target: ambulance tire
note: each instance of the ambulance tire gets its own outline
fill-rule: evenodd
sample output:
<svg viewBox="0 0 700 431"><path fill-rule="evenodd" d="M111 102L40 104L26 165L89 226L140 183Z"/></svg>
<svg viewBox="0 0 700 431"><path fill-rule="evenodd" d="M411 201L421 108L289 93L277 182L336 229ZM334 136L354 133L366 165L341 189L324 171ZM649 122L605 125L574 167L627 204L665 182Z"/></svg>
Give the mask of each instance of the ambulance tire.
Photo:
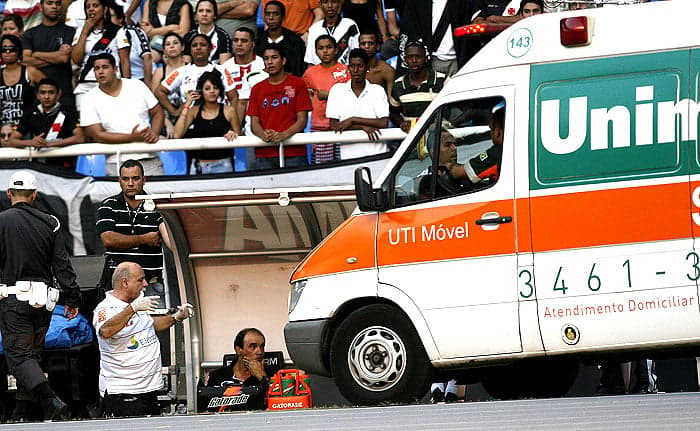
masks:
<svg viewBox="0 0 700 431"><path fill-rule="evenodd" d="M482 381L482 386L492 397L504 400L526 398L553 398L565 396L577 378L580 365L579 361L566 359L544 359L540 360L523 361L506 367L494 368Z"/></svg>
<svg viewBox="0 0 700 431"><path fill-rule="evenodd" d="M331 369L337 385L346 399L355 405L375 405L385 403L405 403L416 402L427 393L432 379L432 367L426 355L416 331L408 318L397 308L384 304L375 304L360 308L349 315L341 322L334 335L331 346L330 361Z"/></svg>

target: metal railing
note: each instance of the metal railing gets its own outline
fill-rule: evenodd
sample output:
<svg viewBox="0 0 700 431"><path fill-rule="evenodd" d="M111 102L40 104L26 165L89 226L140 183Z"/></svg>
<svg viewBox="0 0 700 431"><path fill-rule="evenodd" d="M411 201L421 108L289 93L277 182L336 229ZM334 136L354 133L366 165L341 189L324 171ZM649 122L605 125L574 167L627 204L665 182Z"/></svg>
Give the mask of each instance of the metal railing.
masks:
<svg viewBox="0 0 700 431"><path fill-rule="evenodd" d="M38 158L76 156L101 154L110 155L117 154L117 165L123 156L132 153L157 152L164 151L187 150L222 149L248 147L279 147L280 166L284 166L283 153L285 145L298 145L334 143L348 144L368 142L368 135L362 130L353 130L340 133L332 132L320 132L298 133L285 141L277 143L267 143L254 136L240 136L231 142L222 137L182 139L162 139L153 144L141 143L115 144L86 143L54 148L0 148L0 160L32 160ZM379 139L385 141L401 140L407 135L398 127L388 129L381 129Z"/></svg>

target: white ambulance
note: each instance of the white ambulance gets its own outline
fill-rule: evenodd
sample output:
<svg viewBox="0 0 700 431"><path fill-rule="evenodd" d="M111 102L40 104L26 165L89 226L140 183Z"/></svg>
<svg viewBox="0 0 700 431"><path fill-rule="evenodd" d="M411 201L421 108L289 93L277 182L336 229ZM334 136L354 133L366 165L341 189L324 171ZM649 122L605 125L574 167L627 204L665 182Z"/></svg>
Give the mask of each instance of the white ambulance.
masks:
<svg viewBox="0 0 700 431"><path fill-rule="evenodd" d="M697 140L700 81L700 33L696 32L700 2L677 0L540 15L517 22L487 44L445 87L408 136L381 175L372 183L366 170L355 173L359 209L310 253L293 273L289 314L285 334L288 351L297 365L313 373L333 376L345 398L356 404L409 401L425 394L435 373L463 372L497 397L565 395L573 381L581 358L612 354L632 357L700 346L700 304L698 300L700 257L695 244L700 235L700 151Z"/></svg>

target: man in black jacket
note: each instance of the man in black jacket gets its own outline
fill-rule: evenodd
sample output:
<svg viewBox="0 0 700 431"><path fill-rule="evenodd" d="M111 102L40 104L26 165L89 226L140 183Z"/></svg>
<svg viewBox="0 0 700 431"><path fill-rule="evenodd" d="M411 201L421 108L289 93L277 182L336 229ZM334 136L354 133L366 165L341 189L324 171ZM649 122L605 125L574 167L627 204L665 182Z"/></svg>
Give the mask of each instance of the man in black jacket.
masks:
<svg viewBox="0 0 700 431"><path fill-rule="evenodd" d="M58 297L58 292L53 285L54 278L61 287L66 317L70 320L77 316L80 297L79 287L65 247L58 234L60 223L56 217L35 209L33 205L37 197L37 181L34 175L26 171L20 171L11 176L7 191L12 207L0 213L0 283L0 328L6 358L10 372L17 380L17 402L13 417L16 421L26 419L32 411L32 399L38 399L42 408L44 420L67 419L68 407L52 390L39 364L46 334L51 320L51 313Z"/></svg>
<svg viewBox="0 0 700 431"><path fill-rule="evenodd" d="M276 43L282 46L286 55L287 61L285 67L285 71L297 77L301 77L305 71L304 56L306 48L302 39L294 32L282 26L286 11L284 4L276 0L271 0L265 5L263 17L267 29L259 31L255 45L256 54L262 57L264 51L269 44Z"/></svg>

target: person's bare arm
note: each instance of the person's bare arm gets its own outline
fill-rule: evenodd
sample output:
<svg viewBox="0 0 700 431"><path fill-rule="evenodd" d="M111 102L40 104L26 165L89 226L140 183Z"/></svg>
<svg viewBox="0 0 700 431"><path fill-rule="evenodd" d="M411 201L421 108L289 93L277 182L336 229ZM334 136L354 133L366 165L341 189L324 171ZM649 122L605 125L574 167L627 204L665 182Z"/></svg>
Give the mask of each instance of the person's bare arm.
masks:
<svg viewBox="0 0 700 431"><path fill-rule="evenodd" d="M164 77L163 74L164 67L159 67L153 72L151 80L149 83L149 87L153 93L157 96L156 92L161 83ZM159 101L160 103L160 98Z"/></svg>
<svg viewBox="0 0 700 431"><path fill-rule="evenodd" d="M403 124L405 121L401 113L401 108L399 107L390 106L390 118L393 124L394 124L403 129L404 129L404 125Z"/></svg>
<svg viewBox="0 0 700 431"><path fill-rule="evenodd" d="M137 130L137 125L132 131L132 133L123 133L107 132L100 123L92 125L86 126L85 130L88 137L99 143L116 144L135 142L145 142L147 137L143 131L150 130L147 128L142 131Z"/></svg>
<svg viewBox="0 0 700 431"><path fill-rule="evenodd" d="M395 39L399 37L400 33L400 29L398 23L395 10L391 10L386 12L387 22L388 28L388 32L391 36L391 37Z"/></svg>
<svg viewBox="0 0 700 431"><path fill-rule="evenodd" d="M151 232L139 235L127 235L112 231L106 231L99 236L105 248L105 249L113 251L128 250L143 245L154 246L160 246L161 242L161 237L159 232Z"/></svg>
<svg viewBox="0 0 700 431"><path fill-rule="evenodd" d="M284 131L279 133L278 137L280 141L285 140L289 138L297 133L302 132L306 126L308 118L308 111L300 111L296 113L296 120L294 124Z"/></svg>
<svg viewBox="0 0 700 431"><path fill-rule="evenodd" d="M177 322L173 316L174 315L167 315L165 316L156 316L152 317L154 324L154 329L157 331L161 331L169 328Z"/></svg>
<svg viewBox="0 0 700 431"><path fill-rule="evenodd" d="M46 147L61 147L69 145L84 143L85 141L85 137L83 131L81 127L76 127L73 131L73 135L67 138L57 140L53 141L47 142Z"/></svg>
<svg viewBox="0 0 700 431"><path fill-rule="evenodd" d="M40 68L54 64L64 64L70 62L71 58L72 47L67 44L62 44L58 51L48 52L37 52L27 49L23 49L23 57L22 61L24 65Z"/></svg>
<svg viewBox="0 0 700 431"><path fill-rule="evenodd" d="M264 140L264 130L261 124L260 120L258 116L251 116L251 130L253 134L260 138Z"/></svg>
<svg viewBox="0 0 700 431"><path fill-rule="evenodd" d="M118 50L120 71L122 78L131 78L130 53L130 47L125 47Z"/></svg>
<svg viewBox="0 0 700 431"><path fill-rule="evenodd" d="M155 135L155 139L157 142L157 138L163 128L165 115L162 108L158 103L149 109L149 113L151 120L151 124L150 131ZM146 142L155 142L151 136Z"/></svg>
<svg viewBox="0 0 700 431"><path fill-rule="evenodd" d="M159 102L159 104L167 110L170 115L174 116L178 116L179 112L177 108L172 104L168 98L169 94L169 90L161 84L159 84L154 93Z"/></svg>
<svg viewBox="0 0 700 431"><path fill-rule="evenodd" d="M121 311L106 321L100 328L98 332L101 337L106 338L110 338L124 328L129 321L135 313L135 311L130 304Z"/></svg>
<svg viewBox="0 0 700 431"><path fill-rule="evenodd" d="M152 56L149 52L142 57L143 58L144 76L144 83L146 83L150 88L150 85L152 81L152 76L153 72L152 67Z"/></svg>
<svg viewBox="0 0 700 431"><path fill-rule="evenodd" d="M384 63L386 66L382 72L382 76L384 80L387 95L387 99L391 97L391 92L395 78L395 71L391 66L386 63Z"/></svg>
<svg viewBox="0 0 700 431"><path fill-rule="evenodd" d="M218 18L237 19L247 19L253 17L257 11L258 5L256 2L248 0L231 0L226 2L217 4L218 14Z"/></svg>

